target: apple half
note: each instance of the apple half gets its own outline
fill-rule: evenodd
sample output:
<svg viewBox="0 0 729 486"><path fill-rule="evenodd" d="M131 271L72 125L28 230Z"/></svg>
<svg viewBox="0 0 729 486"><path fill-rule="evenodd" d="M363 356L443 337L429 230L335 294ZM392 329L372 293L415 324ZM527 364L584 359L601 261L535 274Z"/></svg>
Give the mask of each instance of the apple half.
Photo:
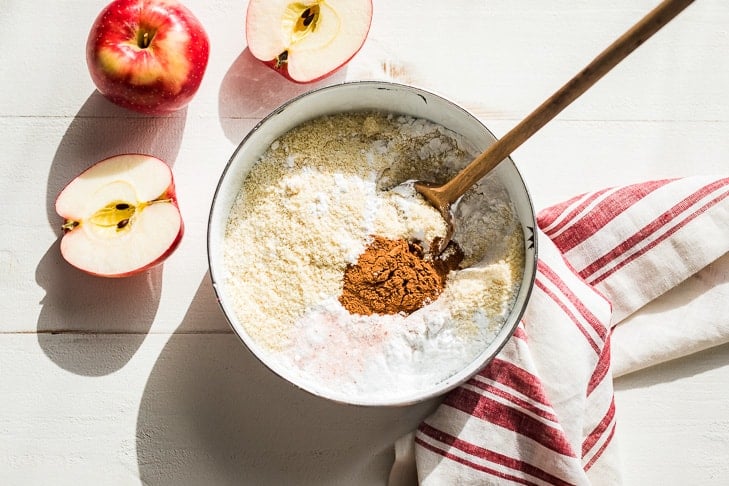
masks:
<svg viewBox="0 0 729 486"><path fill-rule="evenodd" d="M55 205L57 213L64 218L63 229L64 233L60 245L61 254L67 262L81 270L93 275L108 277L121 277L133 275L161 263L176 249L184 232L184 226L177 203L172 172L166 163L152 156L139 154L125 154L112 157L96 163L71 181L58 195Z"/></svg>
<svg viewBox="0 0 729 486"><path fill-rule="evenodd" d="M319 80L331 74L344 65L360 50L368 34L372 17L372 0L318 0L310 1L272 0L250 0L246 18L246 36L248 47L252 55L294 82L305 83Z"/></svg>

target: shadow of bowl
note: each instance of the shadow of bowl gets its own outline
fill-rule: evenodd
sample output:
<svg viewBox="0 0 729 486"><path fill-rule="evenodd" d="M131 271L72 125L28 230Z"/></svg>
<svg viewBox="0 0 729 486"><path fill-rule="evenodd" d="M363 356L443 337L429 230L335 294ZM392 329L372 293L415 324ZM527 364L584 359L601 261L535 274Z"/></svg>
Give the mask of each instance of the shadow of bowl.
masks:
<svg viewBox="0 0 729 486"><path fill-rule="evenodd" d="M208 275L202 281L181 325L164 347L150 375L142 397L137 422L137 450L140 478L144 484L167 485L226 484L277 485L384 484L393 459L393 442L413 429L437 406L433 401L407 407L362 407L342 405L304 392L272 373L253 356L230 329L218 305ZM222 332L200 334L192 330L211 327Z"/></svg>

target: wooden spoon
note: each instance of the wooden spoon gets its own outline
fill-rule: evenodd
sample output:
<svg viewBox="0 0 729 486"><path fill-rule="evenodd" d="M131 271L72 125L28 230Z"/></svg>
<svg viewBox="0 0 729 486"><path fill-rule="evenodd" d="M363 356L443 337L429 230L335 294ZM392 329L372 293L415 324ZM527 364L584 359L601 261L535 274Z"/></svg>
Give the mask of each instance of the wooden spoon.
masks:
<svg viewBox="0 0 729 486"><path fill-rule="evenodd" d="M601 53L589 64L504 136L486 149L448 182L440 185L425 181L410 182L418 192L438 210L446 222L448 231L444 239L437 242L433 253L438 256L449 243L454 231L452 207L461 196L523 143L621 61L695 0L665 0L655 8Z"/></svg>

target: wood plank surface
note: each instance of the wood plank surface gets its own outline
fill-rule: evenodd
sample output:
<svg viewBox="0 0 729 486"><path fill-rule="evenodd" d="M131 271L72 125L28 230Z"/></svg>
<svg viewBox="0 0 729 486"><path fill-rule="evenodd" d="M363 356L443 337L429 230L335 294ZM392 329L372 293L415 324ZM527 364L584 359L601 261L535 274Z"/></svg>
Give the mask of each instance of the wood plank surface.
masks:
<svg viewBox="0 0 729 486"><path fill-rule="evenodd" d="M169 116L147 117L114 106L95 91L83 56L88 30L106 1L78 0L51 2L0 0L0 349L0 485L72 485L385 484L392 460L394 439L414 428L435 402L399 409L366 409L340 406L301 392L269 372L245 350L222 317L209 282L205 243L208 211L220 173L244 135L279 104L310 89L346 81L380 79L415 85L443 95L471 111L500 137L652 7L659 0L501 0L483 1L375 0L372 28L365 46L345 69L314 85L294 85L254 60L245 47L245 2L186 0L208 31L213 51L201 89L187 109ZM589 190L652 179L729 172L729 2L701 0L687 10L513 154L538 209ZM626 485L726 485L729 469L729 346L722 346L623 377L617 381L618 439L623 450ZM163 266L133 278L113 281L90 278L69 267L59 255L60 220L53 209L56 195L72 177L101 158L128 151L156 154L173 166L186 232L180 248Z"/></svg>

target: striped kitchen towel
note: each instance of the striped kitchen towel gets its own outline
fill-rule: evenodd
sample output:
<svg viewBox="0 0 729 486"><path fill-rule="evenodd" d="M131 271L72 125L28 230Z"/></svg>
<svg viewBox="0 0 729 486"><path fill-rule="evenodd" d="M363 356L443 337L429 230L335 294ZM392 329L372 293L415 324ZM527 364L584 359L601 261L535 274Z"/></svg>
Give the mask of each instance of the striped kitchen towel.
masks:
<svg viewBox="0 0 729 486"><path fill-rule="evenodd" d="M434 414L423 422L415 434L415 461L419 483L425 485L488 484L557 485L620 484L621 471L614 439L620 428L616 426L612 379L616 371L624 373L729 340L729 319L719 302L726 302L729 292L729 178L693 177L644 183L589 193L541 211L538 215L539 260L532 298L514 335L497 357L471 380L449 393ZM687 325L684 306L662 305L658 316L641 319L641 310L687 284L690 298L701 303L696 320ZM716 271L716 264L727 270Z"/></svg>

